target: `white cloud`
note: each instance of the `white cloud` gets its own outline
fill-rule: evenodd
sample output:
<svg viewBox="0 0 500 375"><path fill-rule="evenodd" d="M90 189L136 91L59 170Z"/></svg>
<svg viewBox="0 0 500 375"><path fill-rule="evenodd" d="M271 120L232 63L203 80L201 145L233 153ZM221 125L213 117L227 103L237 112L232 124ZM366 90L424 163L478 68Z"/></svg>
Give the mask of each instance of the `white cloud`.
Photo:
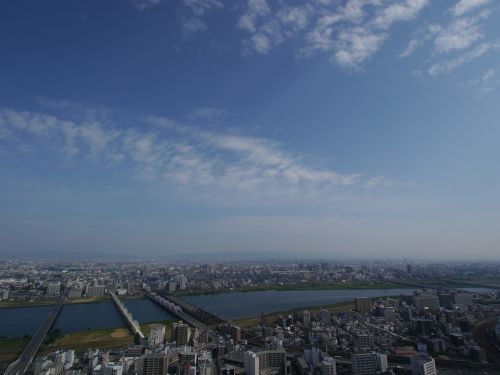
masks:
<svg viewBox="0 0 500 375"><path fill-rule="evenodd" d="M299 58L309 58L318 53L328 54L332 61L345 68L358 69L377 53L387 40L391 38L392 29L399 23L415 21L430 4L432 0L308 0L298 3L262 0L242 0L242 5L238 4L228 9L229 14L236 13L235 27L245 35L242 42L242 53L246 56L254 54L267 55L287 41L293 45L295 56ZM459 0L441 16L451 18L448 22L435 21L430 25L418 26L405 48L399 54L399 58L407 58L426 43L432 41L434 46L433 54L427 59L433 67L419 70L436 72L441 69L437 66L443 63L438 55L464 51L477 47L482 42L489 44L483 21L492 14L493 8L486 8L472 17L466 17L467 13L490 4L492 0ZM206 30L207 25L202 18L208 11L223 9L225 3L221 0L182 0L184 7L190 11L183 18L183 31L187 35Z"/></svg>
<svg viewBox="0 0 500 375"><path fill-rule="evenodd" d="M385 39L385 35L371 32L371 31L361 27L351 28L340 32L338 39L336 43L335 59L341 66L350 67L356 67L360 65L376 52Z"/></svg>
<svg viewBox="0 0 500 375"><path fill-rule="evenodd" d="M373 187L378 180L377 186L391 186L388 179L379 180L365 177L356 173L340 173L330 168L307 162L305 156L286 151L277 143L263 138L213 132L187 126L180 126L167 119L155 117L134 116L134 125L124 125L119 122L113 122L113 118L121 118L122 114L110 115L108 121L83 121L78 118L63 118L44 113L25 112L3 109L0 113L0 145L14 154L19 146L29 147L39 154L56 152L76 165L80 163L95 163L104 168L115 168L122 173L130 174L131 178L159 183L193 193L191 196L207 197L211 199L236 201L252 199L259 200L271 197L279 199L307 199L328 201L337 194L346 189L354 191Z"/></svg>
<svg viewBox="0 0 500 375"><path fill-rule="evenodd" d="M301 49L300 55L307 57L318 51L332 52L333 58L339 65L350 68L359 67L378 51L390 34L389 29L396 23L409 21L415 19L425 7L429 4L429 0L409 0L398 3L392 3L388 4L382 1L372 0L352 0L347 2L342 6L320 12L314 28L308 31L306 38L306 46Z"/></svg>
<svg viewBox="0 0 500 375"><path fill-rule="evenodd" d="M160 4L162 0L131 0L132 5L136 8L141 11L151 8Z"/></svg>
<svg viewBox="0 0 500 375"><path fill-rule="evenodd" d="M478 94L477 98L480 99L484 96L492 91L500 82L500 81L497 77L497 72L495 68L490 68L485 71L480 77L470 81L469 85L477 89L478 90Z"/></svg>
<svg viewBox="0 0 500 375"><path fill-rule="evenodd" d="M453 70L461 66L481 57L485 55L489 52L493 50L497 50L500 48L500 44L496 43L481 43L473 49L457 57L447 61L434 64L428 69L428 73L433 76L436 76L445 73L449 73Z"/></svg>
<svg viewBox="0 0 500 375"><path fill-rule="evenodd" d="M451 9L452 13L456 16L461 16L466 13L472 10L485 5L489 3L491 1L489 0L459 0Z"/></svg>
<svg viewBox="0 0 500 375"><path fill-rule="evenodd" d="M407 0L397 3L393 3L386 7L381 9L378 14L375 18L373 22L375 27L383 28L387 29L393 24L398 22L409 21L414 19L418 16L422 9L428 5L430 1L428 0Z"/></svg>
<svg viewBox="0 0 500 375"><path fill-rule="evenodd" d="M305 29L308 25L309 17L309 13L311 12L311 8L307 6L297 6L293 7L285 7L279 10L277 14L277 17L283 25L292 27L293 31L297 31Z"/></svg>
<svg viewBox="0 0 500 375"><path fill-rule="evenodd" d="M194 110L188 117L192 120L206 120L211 121L228 117L229 115L228 111L220 108L210 107L199 107Z"/></svg>
<svg viewBox="0 0 500 375"><path fill-rule="evenodd" d="M409 56L414 53L414 52L422 43L422 41L418 39L411 39L404 51L402 51L399 55L400 58L405 58Z"/></svg>
<svg viewBox="0 0 500 375"><path fill-rule="evenodd" d="M269 38L269 37L262 33L255 33L251 38L251 43L253 50L254 50L258 53L263 54L267 53L270 50L271 46L271 42Z"/></svg>
<svg viewBox="0 0 500 375"><path fill-rule="evenodd" d="M476 18L459 18L451 23L449 26L440 30L435 38L435 46L438 51L446 53L451 51L462 50L467 48L480 39L484 37L479 28Z"/></svg>
<svg viewBox="0 0 500 375"><path fill-rule="evenodd" d="M219 0L182 0L183 4L191 10L195 16L199 17L203 15L208 11L215 9L222 9L224 6L223 2Z"/></svg>
<svg viewBox="0 0 500 375"><path fill-rule="evenodd" d="M208 12L215 10L220 10L224 8L224 3L220 0L182 0L182 3L187 11L181 15L181 23L184 36L190 36L197 33L205 31L207 27L206 23L201 18Z"/></svg>
<svg viewBox="0 0 500 375"><path fill-rule="evenodd" d="M182 19L182 29L183 33L185 36L189 36L203 31L207 29L207 27L205 23L200 19L196 17L186 17Z"/></svg>

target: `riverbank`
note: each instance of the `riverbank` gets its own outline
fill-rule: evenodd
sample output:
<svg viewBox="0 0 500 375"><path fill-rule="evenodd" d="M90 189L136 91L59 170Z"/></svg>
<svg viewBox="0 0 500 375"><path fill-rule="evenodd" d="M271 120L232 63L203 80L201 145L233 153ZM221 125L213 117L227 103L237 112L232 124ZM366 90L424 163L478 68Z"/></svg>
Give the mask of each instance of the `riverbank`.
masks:
<svg viewBox="0 0 500 375"><path fill-rule="evenodd" d="M72 349L79 353L84 352L90 348L109 349L125 347L134 343L134 337L126 326L112 328L93 330L62 334L58 334L52 339L46 339L40 348L38 355L42 355L61 349L65 350ZM21 338L10 338L0 337L0 362L5 363L9 363L15 360L20 354L31 338L26 336ZM169 320L150 323L141 324L141 331L148 337L152 325L160 323L166 325L166 340L171 340L171 331L170 327L175 320Z"/></svg>
<svg viewBox="0 0 500 375"><path fill-rule="evenodd" d="M292 314L299 311L308 310L313 313L319 312L321 310L327 310L332 313L345 312L351 311L354 309L354 305L352 301L342 302L326 305L304 307L296 308L280 311L272 312L265 315L266 319L271 320L276 320L280 316ZM249 328L254 327L259 325L261 317L251 317L247 318L238 319L234 320L234 324L239 326L242 328Z"/></svg>
<svg viewBox="0 0 500 375"><path fill-rule="evenodd" d="M220 289L214 290L210 289L203 290L179 291L171 294L177 296L185 296L208 295L231 293L243 293L263 291L295 291L318 290L347 290L370 289L397 289L402 286L395 283L381 282L364 282L362 283L338 283L316 284L309 283L305 284L287 285L283 286L275 285L254 287L248 288Z"/></svg>

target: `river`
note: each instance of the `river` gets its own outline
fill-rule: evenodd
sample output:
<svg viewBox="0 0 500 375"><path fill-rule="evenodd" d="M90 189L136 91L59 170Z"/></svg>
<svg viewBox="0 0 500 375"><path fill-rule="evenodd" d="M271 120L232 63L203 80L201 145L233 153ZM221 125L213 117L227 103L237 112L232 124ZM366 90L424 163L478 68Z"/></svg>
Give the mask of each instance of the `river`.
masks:
<svg viewBox="0 0 500 375"><path fill-rule="evenodd" d="M412 294L415 289L354 289L350 290L300 290L278 291L273 290L249 292L239 292L209 295L199 295L182 297L186 300L208 311L227 319L235 319L259 316L262 312L266 313L286 310L296 308L312 306L328 305L343 302L351 301L357 297L367 297L390 296L405 294Z"/></svg>
<svg viewBox="0 0 500 375"><path fill-rule="evenodd" d="M235 319L259 316L262 312L267 313L310 306L328 305L352 300L357 297L393 296L403 294L412 294L415 289L369 289L353 290L307 290L236 292L220 294L188 296L182 298L204 309L227 319ZM97 329L120 327L126 325L111 301L96 303L74 304L65 305L54 325L53 329L59 329L65 332L73 332ZM7 308L0 309L0 336L17 337L33 334L50 310L50 306ZM176 318L148 299L131 300L123 299L125 304L134 317L141 323L148 323ZM486 288L460 288L473 293L488 292Z"/></svg>
<svg viewBox="0 0 500 375"><path fill-rule="evenodd" d="M52 329L59 329L65 332L74 332L99 329L121 327L125 326L125 323L111 300L97 303L68 304L64 306ZM36 307L4 308L0 310L0 336L15 337L20 337L26 335L32 336L50 310L51 306L38 306ZM122 300L135 319L142 323L148 323L174 319L174 317L165 310L148 299L144 299L130 300L124 299Z"/></svg>

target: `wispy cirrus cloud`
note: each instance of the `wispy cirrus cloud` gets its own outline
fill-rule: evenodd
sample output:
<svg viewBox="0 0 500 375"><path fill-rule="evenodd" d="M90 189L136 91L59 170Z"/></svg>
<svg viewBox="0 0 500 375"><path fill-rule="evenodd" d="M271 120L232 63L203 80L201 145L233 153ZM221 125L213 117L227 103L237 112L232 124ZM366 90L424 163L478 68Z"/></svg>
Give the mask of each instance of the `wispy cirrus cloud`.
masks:
<svg viewBox="0 0 500 375"><path fill-rule="evenodd" d="M500 49L500 43L481 43L472 49L452 59L441 62L436 63L429 67L428 71L429 75L434 76L445 73L449 73L454 70L472 61L480 58L492 51L496 51Z"/></svg>
<svg viewBox="0 0 500 375"><path fill-rule="evenodd" d="M251 35L244 42L245 54L253 53L266 54L274 47L289 39L299 40L303 46L298 48L297 55L303 58L311 56L319 52L328 53L332 56L332 60L344 67L358 67L378 51L388 37L388 31L395 23L413 20L429 4L429 0L407 0L400 2L385 3L379 0L350 0L341 5L337 2L321 1L309 1L299 6L280 5L272 7L264 0L248 0L247 5L247 11L239 18L238 27Z"/></svg>
<svg viewBox="0 0 500 375"><path fill-rule="evenodd" d="M318 54L327 54L335 64L348 69L360 69L378 52L391 37L393 28L400 23L407 23L418 20L426 8L435 7L434 3L429 0L349 0L341 1L319 0L309 0L299 3L292 3L263 0L241 0L229 6L221 0L183 0L184 7L189 11L183 19L183 27L187 35L206 30L207 26L203 18L209 11L226 9L228 17L235 17L234 26L243 34L242 51L243 56L270 54L276 48L288 42L294 50L297 58L310 58ZM441 20L419 22L413 36L399 54L399 58L408 58L427 43L431 46L428 66L421 71L444 72L448 70L431 68L438 65L459 66L467 63L456 64L457 60L472 61L468 57L478 50L480 45L490 45L495 43L487 34L485 25L488 18L497 8L493 7L491 0L455 0L440 15ZM456 54L463 54L462 58Z"/></svg>
<svg viewBox="0 0 500 375"><path fill-rule="evenodd" d="M414 33L414 37L409 42L406 48L400 53L399 57L406 58L415 53L417 49L431 42L432 52L428 60L430 65L425 70L429 75L434 76L445 73L449 73L453 70L480 58L497 49L498 42L487 35L486 24L489 17L499 9L485 6L491 2L487 0L459 0L445 12L445 16L452 16L446 21L428 25Z"/></svg>
<svg viewBox="0 0 500 375"><path fill-rule="evenodd" d="M479 7L486 5L491 2L489 1L491 0L460 0L450 9L454 16L461 16L470 11Z"/></svg>
<svg viewBox="0 0 500 375"><path fill-rule="evenodd" d="M485 37L480 30L480 27L478 23L478 18L460 18L453 21L446 27L442 28L437 25L430 31L436 34L435 35L434 44L437 51L443 53L462 50L467 48L472 45L477 41Z"/></svg>
<svg viewBox="0 0 500 375"><path fill-rule="evenodd" d="M224 3L220 0L181 0L186 12L182 12L181 19L182 30L185 36L189 36L203 31L207 29L207 26L202 17L207 13L214 10L219 10L224 8Z"/></svg>
<svg viewBox="0 0 500 375"><path fill-rule="evenodd" d="M95 163L98 167L114 169L125 178L163 185L219 200L230 199L243 201L247 199L266 199L272 197L280 199L315 199L327 201L339 194L396 185L385 177L365 176L358 173L344 173L307 161L307 156L295 154L272 140L235 133L212 132L190 126L180 125L166 118L150 116L134 116L130 122L122 121L123 113L93 120L74 114L56 115L44 112L17 111L3 108L0 112L0 143L10 154L19 152L19 145L29 146L34 152L41 155L57 153L62 159L76 163Z"/></svg>
<svg viewBox="0 0 500 375"><path fill-rule="evenodd" d="M144 11L144 10L152 8L160 4L162 0L131 0L132 5L137 9L140 11Z"/></svg>
<svg viewBox="0 0 500 375"><path fill-rule="evenodd" d="M479 99L483 97L489 93L494 90L494 88L500 84L500 80L498 77L496 68L489 68L484 71L480 77L470 80L468 83L469 86L475 88L477 91L477 98Z"/></svg>

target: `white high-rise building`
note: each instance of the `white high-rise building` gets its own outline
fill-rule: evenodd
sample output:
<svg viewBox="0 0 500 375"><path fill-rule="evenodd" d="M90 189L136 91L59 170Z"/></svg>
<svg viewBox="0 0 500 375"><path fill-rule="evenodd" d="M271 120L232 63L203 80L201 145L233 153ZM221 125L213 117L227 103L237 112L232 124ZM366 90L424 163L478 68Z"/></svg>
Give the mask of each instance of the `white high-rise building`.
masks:
<svg viewBox="0 0 500 375"><path fill-rule="evenodd" d="M47 296L55 296L59 295L60 291L60 282L55 282L57 283L49 283L47 286Z"/></svg>
<svg viewBox="0 0 500 375"><path fill-rule="evenodd" d="M388 370L388 361L387 356L386 354L378 353L376 354L377 366L377 370L380 372L384 372Z"/></svg>
<svg viewBox="0 0 500 375"><path fill-rule="evenodd" d="M182 275L181 274L178 278L179 289L181 290L185 290L187 286L187 282L188 280L186 276Z"/></svg>
<svg viewBox="0 0 500 375"><path fill-rule="evenodd" d="M436 375L437 372L434 359L427 355L423 354L420 354L415 356L411 357L411 365L412 375Z"/></svg>
<svg viewBox="0 0 500 375"><path fill-rule="evenodd" d="M336 368L336 364L335 360L331 357L325 357L321 363L320 366L321 374L324 375L336 375L337 373Z"/></svg>
<svg viewBox="0 0 500 375"><path fill-rule="evenodd" d="M9 297L9 289L3 289L5 290L1 291L1 296L0 300L7 300Z"/></svg>
<svg viewBox="0 0 500 375"><path fill-rule="evenodd" d="M164 341L165 337L165 326L161 324L156 324L151 326L150 334L148 338L148 346L152 347L161 345Z"/></svg>
<svg viewBox="0 0 500 375"><path fill-rule="evenodd" d="M105 286L103 285L90 285L90 284L86 286L86 290L85 293L87 297L97 297L104 296L105 292Z"/></svg>
<svg viewBox="0 0 500 375"><path fill-rule="evenodd" d="M112 362L107 363L109 364L98 364L92 371L92 375L122 375L123 370L123 366L120 364L116 364Z"/></svg>
<svg viewBox="0 0 500 375"><path fill-rule="evenodd" d="M266 371L283 373L286 369L286 352L283 348L278 350L265 350L256 352L248 351L244 353L244 357L245 375L259 375L261 372Z"/></svg>
<svg viewBox="0 0 500 375"><path fill-rule="evenodd" d="M248 351L244 353L244 364L245 374L248 375L259 375L260 370L259 369L259 358L256 353L249 351Z"/></svg>

